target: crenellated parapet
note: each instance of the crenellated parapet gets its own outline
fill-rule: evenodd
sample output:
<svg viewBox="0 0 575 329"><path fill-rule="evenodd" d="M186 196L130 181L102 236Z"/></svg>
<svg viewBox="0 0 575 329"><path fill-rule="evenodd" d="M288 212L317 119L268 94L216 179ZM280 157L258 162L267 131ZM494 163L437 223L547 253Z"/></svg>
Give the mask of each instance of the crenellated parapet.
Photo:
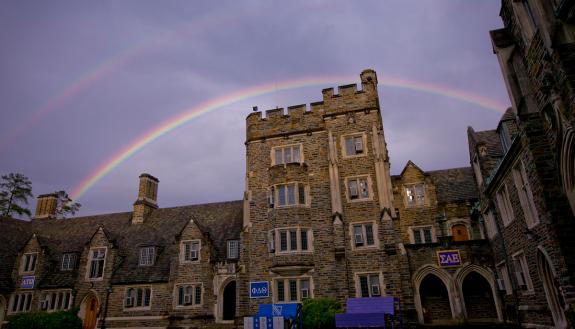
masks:
<svg viewBox="0 0 575 329"><path fill-rule="evenodd" d="M324 129L324 117L366 110L379 110L379 100L377 90L377 73L370 69L361 72L361 91L356 84L337 86L337 93L334 93L334 88L322 89L323 101L312 103L308 106L304 104L287 107L287 114L283 107L265 111L265 118L261 111L255 111L247 116L246 123L247 142L264 138L271 138L300 133L307 133Z"/></svg>

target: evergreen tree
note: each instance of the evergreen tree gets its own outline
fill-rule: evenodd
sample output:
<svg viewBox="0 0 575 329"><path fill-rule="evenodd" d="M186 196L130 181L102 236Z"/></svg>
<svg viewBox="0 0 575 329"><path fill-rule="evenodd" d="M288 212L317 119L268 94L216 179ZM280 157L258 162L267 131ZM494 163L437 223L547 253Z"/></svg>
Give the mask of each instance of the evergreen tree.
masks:
<svg viewBox="0 0 575 329"><path fill-rule="evenodd" d="M68 195L65 191L59 191L55 192L57 199L56 214L56 218L62 219L66 218L66 215L73 215L81 208L81 204L77 202L71 202L73 201Z"/></svg>
<svg viewBox="0 0 575 329"><path fill-rule="evenodd" d="M32 182L25 176L18 173L9 173L11 174L1 176L0 185L0 214L3 216L12 216L12 214L25 215L30 216L31 212L27 207L23 206L28 204L28 198L33 197L32 192Z"/></svg>

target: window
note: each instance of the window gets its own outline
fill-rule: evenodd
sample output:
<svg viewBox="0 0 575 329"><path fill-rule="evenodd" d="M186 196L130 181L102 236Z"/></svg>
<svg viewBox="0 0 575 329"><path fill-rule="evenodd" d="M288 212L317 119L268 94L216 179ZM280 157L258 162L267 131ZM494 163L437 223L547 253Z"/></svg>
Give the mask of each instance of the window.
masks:
<svg viewBox="0 0 575 329"><path fill-rule="evenodd" d="M290 163L301 163L301 144L285 146L280 147L276 147L272 148L273 159L272 164L274 165L278 165Z"/></svg>
<svg viewBox="0 0 575 329"><path fill-rule="evenodd" d="M39 253L27 253L22 256L22 259L20 267L20 272L23 273L32 273L35 271L37 262L38 254Z"/></svg>
<svg viewBox="0 0 575 329"><path fill-rule="evenodd" d="M412 239L413 237L412 243L417 244L433 243L434 241L433 234L433 230L432 226L424 226L422 227L412 227L410 228L412 235Z"/></svg>
<svg viewBox="0 0 575 329"><path fill-rule="evenodd" d="M200 240L193 240L191 241L182 241L180 249L180 259L181 263L187 263L199 261L200 255Z"/></svg>
<svg viewBox="0 0 575 329"><path fill-rule="evenodd" d="M227 243L227 258L230 259L238 259L239 257L239 251L240 241L238 240L228 240Z"/></svg>
<svg viewBox="0 0 575 329"><path fill-rule="evenodd" d="M300 302L308 298L312 298L310 278L283 278L275 279L275 302L281 302L285 303Z"/></svg>
<svg viewBox="0 0 575 329"><path fill-rule="evenodd" d="M496 199L497 207L501 216L504 226L509 225L514 218L512 207L509 197L507 185L503 184L501 188L497 191L496 195Z"/></svg>
<svg viewBox="0 0 575 329"><path fill-rule="evenodd" d="M360 274L356 275L356 297L378 297L382 295L381 289L380 278L379 274L375 273L370 273L366 274Z"/></svg>
<svg viewBox="0 0 575 329"><path fill-rule="evenodd" d="M368 181L368 177L358 177L354 178L347 178L347 184L348 200L364 200L370 198L370 194Z"/></svg>
<svg viewBox="0 0 575 329"><path fill-rule="evenodd" d="M287 184L276 185L271 188L269 198L269 207L274 208L290 206L306 206L307 195L306 190L306 186L301 183L291 183Z"/></svg>
<svg viewBox="0 0 575 329"><path fill-rule="evenodd" d="M485 227L487 231L487 234L488 238L493 239L497 234L498 233L497 226L495 219L492 212L490 211L489 211L484 214Z"/></svg>
<svg viewBox="0 0 575 329"><path fill-rule="evenodd" d="M154 264L155 260L155 247L153 246L148 246L140 248L139 265L142 266L150 266Z"/></svg>
<svg viewBox="0 0 575 329"><path fill-rule="evenodd" d="M515 275L519 288L524 291L524 293L533 293L533 287L530 276L528 264L524 254L521 252L514 255L513 256Z"/></svg>
<svg viewBox="0 0 575 329"><path fill-rule="evenodd" d="M9 312L12 313L29 312L31 308L31 306L33 294L32 292L26 292L24 293L16 293L12 296L9 308Z"/></svg>
<svg viewBox="0 0 575 329"><path fill-rule="evenodd" d="M72 270L76 267L77 255L76 253L64 253L62 256L61 270L64 271L68 271Z"/></svg>
<svg viewBox="0 0 575 329"><path fill-rule="evenodd" d="M365 154L364 139L363 133L359 135L345 136L343 137L344 141L344 147L345 156L347 157Z"/></svg>
<svg viewBox="0 0 575 329"><path fill-rule="evenodd" d="M102 279L103 277L104 268L105 264L106 248L100 248L96 249L91 249L90 251L88 264L89 270L88 275L88 279Z"/></svg>
<svg viewBox="0 0 575 329"><path fill-rule="evenodd" d="M43 292L39 301L39 309L43 311L48 311L48 312L64 310L68 310L72 304L72 299L71 291L66 290L64 291L57 291Z"/></svg>
<svg viewBox="0 0 575 329"><path fill-rule="evenodd" d="M506 263L501 263L497 265L497 273L498 277L497 281L499 290L505 290L507 295L511 295L512 293L512 288L507 268L505 264Z"/></svg>
<svg viewBox="0 0 575 329"><path fill-rule="evenodd" d="M133 288L131 287L126 289L125 297L124 302L124 309L148 309L150 308L152 292L151 294L151 287L135 287Z"/></svg>
<svg viewBox="0 0 575 329"><path fill-rule="evenodd" d="M198 306L202 304L202 284L185 284L176 286L176 307L189 307Z"/></svg>
<svg viewBox="0 0 575 329"><path fill-rule="evenodd" d="M307 228L296 227L294 228L282 228L270 231L268 238L270 242L270 252L275 252L276 250L280 253L309 252L311 252L312 240L313 235L311 229ZM277 236L278 241L275 240Z"/></svg>
<svg viewBox="0 0 575 329"><path fill-rule="evenodd" d="M406 202L407 206L420 206L424 205L425 201L425 194L424 185L422 184L416 184L412 185L409 185L405 187L406 198Z"/></svg>
<svg viewBox="0 0 575 329"><path fill-rule="evenodd" d="M362 223L360 224L355 224L352 226L353 242L353 247L368 247L375 246L374 223Z"/></svg>
<svg viewBox="0 0 575 329"><path fill-rule="evenodd" d="M517 165L513 168L513 172L514 182L517 189L520 201L528 228L532 228L539 223L537 210L535 206L533 195L529 183L525 168L523 162L519 161Z"/></svg>

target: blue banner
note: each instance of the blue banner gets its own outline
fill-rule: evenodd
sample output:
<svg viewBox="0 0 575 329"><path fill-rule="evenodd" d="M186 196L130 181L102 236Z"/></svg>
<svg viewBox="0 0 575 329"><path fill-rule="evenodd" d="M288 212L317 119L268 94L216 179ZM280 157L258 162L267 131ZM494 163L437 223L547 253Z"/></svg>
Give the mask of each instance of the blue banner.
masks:
<svg viewBox="0 0 575 329"><path fill-rule="evenodd" d="M22 279L21 284L21 288L24 289L33 289L35 284L35 276L23 276Z"/></svg>
<svg viewBox="0 0 575 329"><path fill-rule="evenodd" d="M437 251L438 261L438 265L441 267L454 267L461 266L462 263L459 250L445 250L443 251Z"/></svg>
<svg viewBox="0 0 575 329"><path fill-rule="evenodd" d="M269 282L267 281L261 281L259 282L250 282L250 298L265 298L269 297Z"/></svg>

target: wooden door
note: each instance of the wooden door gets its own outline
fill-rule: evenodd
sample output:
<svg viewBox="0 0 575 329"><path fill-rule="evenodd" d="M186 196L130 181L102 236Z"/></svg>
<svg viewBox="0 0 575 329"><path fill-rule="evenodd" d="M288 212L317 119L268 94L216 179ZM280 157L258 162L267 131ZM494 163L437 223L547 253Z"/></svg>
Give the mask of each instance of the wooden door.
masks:
<svg viewBox="0 0 575 329"><path fill-rule="evenodd" d="M95 329L97 320L98 303L96 298L92 297L87 301L86 305L86 309L83 329Z"/></svg>
<svg viewBox="0 0 575 329"><path fill-rule="evenodd" d="M466 226L462 224L459 224L452 226L452 233L453 241L465 241L469 240L469 236L468 231Z"/></svg>

